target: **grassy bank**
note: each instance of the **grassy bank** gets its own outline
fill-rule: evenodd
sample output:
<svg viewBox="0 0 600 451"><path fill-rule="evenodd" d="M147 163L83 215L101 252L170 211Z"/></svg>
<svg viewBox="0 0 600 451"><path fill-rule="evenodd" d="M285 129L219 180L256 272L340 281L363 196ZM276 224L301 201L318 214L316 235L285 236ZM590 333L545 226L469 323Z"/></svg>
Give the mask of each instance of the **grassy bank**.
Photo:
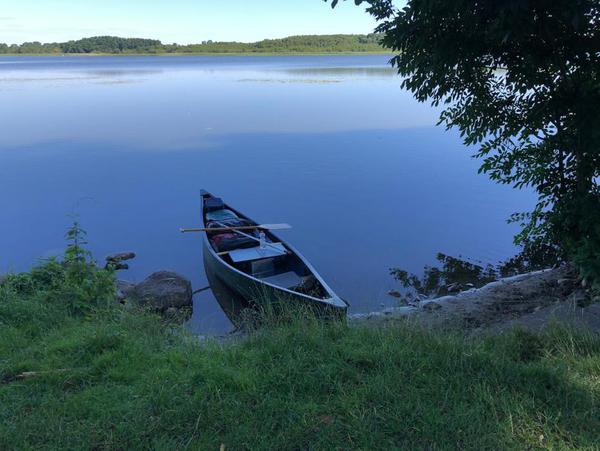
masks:
<svg viewBox="0 0 600 451"><path fill-rule="evenodd" d="M293 321L250 334L247 338L224 345L214 342L199 342L178 326L165 324L157 315L122 307L114 301L109 282L112 275L83 263L81 255L67 264L49 263L25 275L10 277L0 288L0 449L218 449L223 443L227 449L417 449L580 448L597 449L600 442L600 338L555 328L540 337L517 332L502 337L467 338L455 333L425 330L408 325L391 329L351 328L341 324L322 324L316 321Z"/></svg>

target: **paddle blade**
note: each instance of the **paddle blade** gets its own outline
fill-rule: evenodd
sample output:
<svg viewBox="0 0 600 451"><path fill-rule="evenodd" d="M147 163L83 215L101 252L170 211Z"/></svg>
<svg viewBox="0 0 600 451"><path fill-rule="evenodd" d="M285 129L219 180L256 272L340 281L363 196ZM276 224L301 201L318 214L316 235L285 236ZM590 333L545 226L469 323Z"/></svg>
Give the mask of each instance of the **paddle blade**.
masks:
<svg viewBox="0 0 600 451"><path fill-rule="evenodd" d="M290 229L293 227L289 224L285 223L282 223L278 224L262 224L257 227L268 230L285 230Z"/></svg>

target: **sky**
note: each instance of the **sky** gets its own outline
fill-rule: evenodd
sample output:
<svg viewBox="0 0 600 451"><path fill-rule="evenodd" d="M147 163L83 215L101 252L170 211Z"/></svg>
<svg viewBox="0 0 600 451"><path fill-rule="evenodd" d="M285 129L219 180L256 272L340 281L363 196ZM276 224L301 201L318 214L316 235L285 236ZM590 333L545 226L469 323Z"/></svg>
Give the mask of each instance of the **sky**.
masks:
<svg viewBox="0 0 600 451"><path fill-rule="evenodd" d="M355 6L353 1L341 2L335 10L322 0L0 0L0 42L11 44L20 44L25 41L60 42L92 36L110 35L159 39L164 43L198 43L205 40L252 42L267 38L277 38L302 34L359 34L372 32L376 24L363 8Z"/></svg>

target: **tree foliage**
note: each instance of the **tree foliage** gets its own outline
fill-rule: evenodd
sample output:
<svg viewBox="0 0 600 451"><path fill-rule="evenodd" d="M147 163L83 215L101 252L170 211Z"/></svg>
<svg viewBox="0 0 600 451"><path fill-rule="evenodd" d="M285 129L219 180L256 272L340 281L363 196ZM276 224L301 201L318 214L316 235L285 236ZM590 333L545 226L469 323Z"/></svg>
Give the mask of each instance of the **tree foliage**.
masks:
<svg viewBox="0 0 600 451"><path fill-rule="evenodd" d="M593 0L409 0L403 9L396 8L391 0L355 0L355 4L368 3L367 11L380 21L377 31L383 34L382 44L398 53L391 61L404 78L402 83L418 100L444 106L439 123L458 128L466 144L479 146L475 156L482 160L481 170L496 181L518 187L533 187L540 196L534 212L517 215L512 219L522 222L523 230L516 240L522 244L541 243L555 244L582 269L584 275L600 283L600 191L597 183L600 172L600 23L600 1Z"/></svg>
<svg viewBox="0 0 600 451"><path fill-rule="evenodd" d="M287 53L336 52L375 52L383 50L379 42L379 36L374 34L366 35L343 35L325 35L293 36L281 39L268 39L253 43L204 41L198 44L181 45L175 44L164 44L159 40L105 36L87 38L61 43L53 43L27 42L20 45L14 45L0 44L0 54L87 54L92 53L115 54L152 54L175 53Z"/></svg>
<svg viewBox="0 0 600 451"><path fill-rule="evenodd" d="M97 37L86 38L61 44L60 47L63 53L90 53L94 52L103 53L117 53L140 52L147 52L152 51L162 45L159 40L132 38L122 38L110 36L101 36Z"/></svg>

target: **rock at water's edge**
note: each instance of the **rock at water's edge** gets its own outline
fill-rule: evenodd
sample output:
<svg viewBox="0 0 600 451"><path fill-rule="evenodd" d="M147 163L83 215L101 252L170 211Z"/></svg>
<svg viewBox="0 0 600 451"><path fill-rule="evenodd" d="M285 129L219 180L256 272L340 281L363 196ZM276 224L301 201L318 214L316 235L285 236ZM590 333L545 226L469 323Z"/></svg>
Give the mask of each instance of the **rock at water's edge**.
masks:
<svg viewBox="0 0 600 451"><path fill-rule="evenodd" d="M127 298L133 297L135 294L135 289L136 285L135 283L123 280L116 280L117 295L117 299L121 300L121 301Z"/></svg>
<svg viewBox="0 0 600 451"><path fill-rule="evenodd" d="M136 285L131 294L135 301L142 305L164 311L172 307L179 308L192 305L192 286L190 281L174 272L166 271L160 271L152 274L142 282Z"/></svg>

